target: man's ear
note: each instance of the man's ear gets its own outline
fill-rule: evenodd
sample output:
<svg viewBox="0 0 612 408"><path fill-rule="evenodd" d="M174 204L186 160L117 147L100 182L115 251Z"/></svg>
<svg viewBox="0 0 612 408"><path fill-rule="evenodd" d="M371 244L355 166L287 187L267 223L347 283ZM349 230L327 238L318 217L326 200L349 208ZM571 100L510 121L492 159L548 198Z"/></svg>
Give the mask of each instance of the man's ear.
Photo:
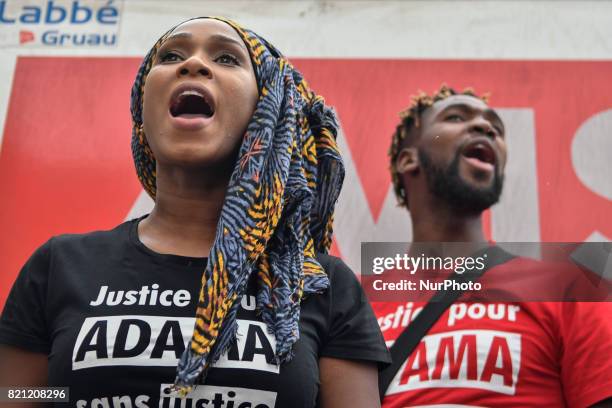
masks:
<svg viewBox="0 0 612 408"><path fill-rule="evenodd" d="M411 173L416 172L419 168L419 163L418 152L416 147L407 147L402 149L398 155L396 162L396 170L398 174Z"/></svg>

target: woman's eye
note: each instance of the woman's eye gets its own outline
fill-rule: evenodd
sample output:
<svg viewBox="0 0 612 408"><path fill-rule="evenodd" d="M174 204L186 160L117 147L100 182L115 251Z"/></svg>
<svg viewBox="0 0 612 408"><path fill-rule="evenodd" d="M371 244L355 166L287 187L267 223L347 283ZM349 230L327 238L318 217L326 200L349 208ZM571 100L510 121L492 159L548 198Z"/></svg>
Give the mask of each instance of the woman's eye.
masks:
<svg viewBox="0 0 612 408"><path fill-rule="evenodd" d="M169 52L163 53L160 57L160 62L175 62L180 60L181 59L180 55L174 52L170 51Z"/></svg>
<svg viewBox="0 0 612 408"><path fill-rule="evenodd" d="M215 61L222 64L229 65L239 65L239 62L237 58L230 54L223 54L216 58Z"/></svg>

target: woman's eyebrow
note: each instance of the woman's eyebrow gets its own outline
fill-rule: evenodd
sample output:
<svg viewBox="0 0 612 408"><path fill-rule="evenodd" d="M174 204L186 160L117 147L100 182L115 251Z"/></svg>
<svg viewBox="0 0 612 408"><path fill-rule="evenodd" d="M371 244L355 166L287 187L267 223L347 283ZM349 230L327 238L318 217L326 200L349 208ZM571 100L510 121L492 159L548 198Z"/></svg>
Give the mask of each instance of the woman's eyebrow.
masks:
<svg viewBox="0 0 612 408"><path fill-rule="evenodd" d="M246 51L246 46L244 43L226 35L220 34L213 34L208 38L213 41L231 44L239 47ZM166 41L169 41L181 39L188 39L193 38L193 34L184 30L183 32L179 32L171 35L170 37L166 38Z"/></svg>
<svg viewBox="0 0 612 408"><path fill-rule="evenodd" d="M238 46L246 51L246 46L243 42L222 34L214 34L209 37L212 40L219 42L229 43Z"/></svg>

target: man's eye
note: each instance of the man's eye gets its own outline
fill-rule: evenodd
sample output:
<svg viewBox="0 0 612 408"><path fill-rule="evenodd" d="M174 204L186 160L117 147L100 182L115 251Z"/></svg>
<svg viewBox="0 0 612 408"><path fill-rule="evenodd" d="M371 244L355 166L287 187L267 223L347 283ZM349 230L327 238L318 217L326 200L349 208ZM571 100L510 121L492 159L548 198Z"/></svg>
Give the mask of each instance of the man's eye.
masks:
<svg viewBox="0 0 612 408"><path fill-rule="evenodd" d="M215 59L215 63L216 62L227 65L240 65L238 59L232 55L230 54L223 54L221 55Z"/></svg>
<svg viewBox="0 0 612 408"><path fill-rule="evenodd" d="M160 62L173 62L180 61L181 58L179 54L178 54L174 52L170 51L163 53L160 57Z"/></svg>
<svg viewBox="0 0 612 408"><path fill-rule="evenodd" d="M462 116L458 114L451 114L447 116L446 116L445 120L447 121L454 122L460 122L464 120Z"/></svg>

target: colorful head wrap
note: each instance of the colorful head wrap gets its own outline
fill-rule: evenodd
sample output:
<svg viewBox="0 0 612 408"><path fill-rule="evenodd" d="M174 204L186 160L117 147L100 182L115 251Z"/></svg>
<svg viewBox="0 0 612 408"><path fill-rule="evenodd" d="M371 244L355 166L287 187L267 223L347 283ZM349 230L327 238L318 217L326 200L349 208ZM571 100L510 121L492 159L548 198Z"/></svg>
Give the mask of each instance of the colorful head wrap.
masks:
<svg viewBox="0 0 612 408"><path fill-rule="evenodd" d="M344 177L344 169L335 140L338 126L334 111L324 104L323 98L311 91L302 76L279 51L258 35L224 18L215 18L232 26L243 40L250 54L258 84L259 99L241 145L238 158L230 179L208 262L203 274L192 340L179 362L174 388L184 396L236 338L237 329L236 314L250 275L257 274L257 307L270 332L275 335L277 364L290 359L292 346L299 337L298 326L301 300L305 294L321 293L329 286L329 279L315 256L316 252L327 252L331 244L333 212ZM131 110L133 123L132 150L139 179L150 196L156 198L156 162L143 130L142 111L145 81L158 50L173 28L162 36L146 56L136 76L131 95Z"/></svg>

